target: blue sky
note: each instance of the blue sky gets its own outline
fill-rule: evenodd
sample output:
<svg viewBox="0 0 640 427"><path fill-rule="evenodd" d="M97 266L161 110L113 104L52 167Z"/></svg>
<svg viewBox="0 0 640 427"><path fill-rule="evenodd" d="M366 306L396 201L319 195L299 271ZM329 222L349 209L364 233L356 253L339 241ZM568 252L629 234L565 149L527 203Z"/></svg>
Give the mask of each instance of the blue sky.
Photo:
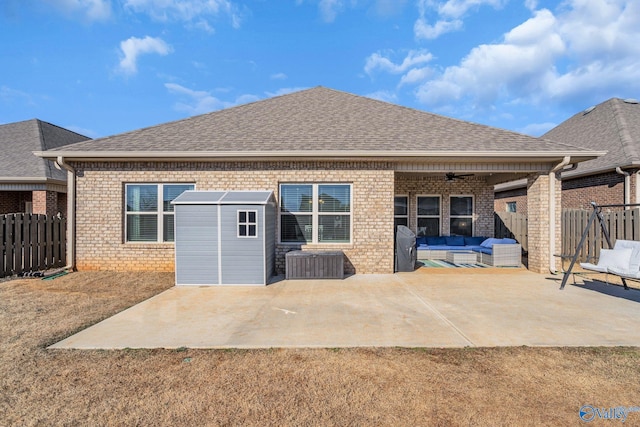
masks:
<svg viewBox="0 0 640 427"><path fill-rule="evenodd" d="M106 136L320 85L439 114L537 136L585 108L613 97L640 98L640 0L248 0L1 0L0 11L0 124L36 118L94 137Z"/></svg>

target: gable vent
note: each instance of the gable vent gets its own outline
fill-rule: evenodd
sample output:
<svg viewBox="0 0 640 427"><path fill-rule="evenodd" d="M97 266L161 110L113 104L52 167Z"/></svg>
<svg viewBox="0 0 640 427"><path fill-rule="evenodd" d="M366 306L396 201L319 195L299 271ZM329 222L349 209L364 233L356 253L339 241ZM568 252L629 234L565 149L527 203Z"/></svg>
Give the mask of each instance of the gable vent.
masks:
<svg viewBox="0 0 640 427"><path fill-rule="evenodd" d="M625 99L624 98L624 102L628 104L637 104L640 102L637 99L629 98Z"/></svg>

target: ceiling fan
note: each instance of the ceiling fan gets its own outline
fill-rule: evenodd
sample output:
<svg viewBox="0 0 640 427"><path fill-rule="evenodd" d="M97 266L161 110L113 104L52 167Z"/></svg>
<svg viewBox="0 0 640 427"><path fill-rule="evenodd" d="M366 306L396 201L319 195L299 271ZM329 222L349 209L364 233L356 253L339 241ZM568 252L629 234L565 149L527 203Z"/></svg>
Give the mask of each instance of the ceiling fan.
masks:
<svg viewBox="0 0 640 427"><path fill-rule="evenodd" d="M464 179L467 177L475 175L473 174L457 174L453 172L446 173L445 178L446 182L452 182L458 179Z"/></svg>

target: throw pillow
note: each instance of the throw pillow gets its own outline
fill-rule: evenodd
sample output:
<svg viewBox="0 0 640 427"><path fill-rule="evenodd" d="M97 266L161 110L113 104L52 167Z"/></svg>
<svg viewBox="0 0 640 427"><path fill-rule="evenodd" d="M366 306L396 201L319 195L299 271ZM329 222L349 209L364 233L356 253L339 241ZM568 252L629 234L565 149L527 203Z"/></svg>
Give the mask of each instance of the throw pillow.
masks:
<svg viewBox="0 0 640 427"><path fill-rule="evenodd" d="M500 243L502 239L488 238L480 244L483 247L492 248L492 246L496 243Z"/></svg>
<svg viewBox="0 0 640 427"><path fill-rule="evenodd" d="M616 250L610 249L601 249L600 254L597 266L600 267L621 269L622 270L628 270L629 268L630 261L633 250L631 249L620 249Z"/></svg>

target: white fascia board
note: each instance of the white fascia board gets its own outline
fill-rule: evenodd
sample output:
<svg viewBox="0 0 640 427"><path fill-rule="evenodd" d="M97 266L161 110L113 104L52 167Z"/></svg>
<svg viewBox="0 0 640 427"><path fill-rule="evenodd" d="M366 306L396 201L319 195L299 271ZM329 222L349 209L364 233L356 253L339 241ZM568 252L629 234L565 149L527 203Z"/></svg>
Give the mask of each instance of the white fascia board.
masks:
<svg viewBox="0 0 640 427"><path fill-rule="evenodd" d="M178 151L174 152L158 151L42 151L33 152L37 156L52 160L62 157L68 160L87 161L138 161L143 160L162 161L185 160L225 160L244 161L267 160L335 160L339 159L348 160L354 159L365 160L408 160L421 161L430 160L471 161L479 159L512 160L521 159L551 161L570 156L574 162L584 161L596 158L607 153L603 151L588 151L564 152L534 151L530 152L522 151L400 151L369 151L325 150L311 151L302 151L210 151Z"/></svg>

